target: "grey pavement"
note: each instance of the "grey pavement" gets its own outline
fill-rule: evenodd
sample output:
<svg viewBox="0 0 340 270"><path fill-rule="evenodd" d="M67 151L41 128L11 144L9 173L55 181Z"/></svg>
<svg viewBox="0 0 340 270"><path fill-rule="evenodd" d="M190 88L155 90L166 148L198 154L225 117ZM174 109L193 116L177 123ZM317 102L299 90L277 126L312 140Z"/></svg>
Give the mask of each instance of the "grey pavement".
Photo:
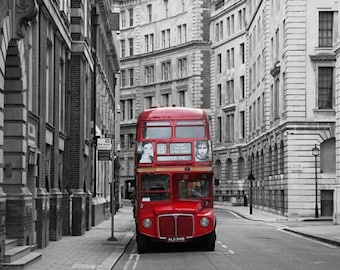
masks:
<svg viewBox="0 0 340 270"><path fill-rule="evenodd" d="M90 269L103 270L108 270L113 268L115 264L123 253L134 235L135 229L132 214L132 208L129 201L124 201L123 206L114 217L114 236L118 241L111 241L107 240L111 237L111 219L106 220L87 231L81 236L64 236L60 241L50 241L46 248L36 250L42 253L41 259L33 264L25 268L29 270L67 270L71 269L86 270ZM340 225L333 225L332 219L308 219L288 218L254 208L251 216L249 213L249 207L239 206L233 206L229 203L221 202L215 202L215 208L227 210L232 212L244 218L257 221L276 224L281 228L288 231L309 237L311 237L330 244L340 246Z"/></svg>
<svg viewBox="0 0 340 270"><path fill-rule="evenodd" d="M111 218L93 227L81 236L63 236L61 240L57 241L50 241L48 246L43 249L37 249L36 252L42 253L41 259L24 268L30 270L76 270L86 270L90 269L107 270L112 269L114 265L118 260L133 237L135 229L134 220L132 214L132 208L129 203L125 203L119 210L114 217L114 226L113 235L118 241L109 241L112 235L111 222Z"/></svg>

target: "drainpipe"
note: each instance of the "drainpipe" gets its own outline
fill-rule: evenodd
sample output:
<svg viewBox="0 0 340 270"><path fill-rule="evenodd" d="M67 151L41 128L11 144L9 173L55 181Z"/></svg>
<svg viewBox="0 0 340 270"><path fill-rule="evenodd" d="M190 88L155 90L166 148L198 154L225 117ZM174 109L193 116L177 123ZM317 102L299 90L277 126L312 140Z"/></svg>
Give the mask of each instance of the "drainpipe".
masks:
<svg viewBox="0 0 340 270"><path fill-rule="evenodd" d="M96 117L96 109L97 101L96 92L97 90L96 83L97 67L98 63L96 54L97 48L97 43L98 21L98 16L96 12L96 8L92 12L93 30L92 41L93 47L92 56L94 61L93 80L93 149L94 153L93 158L94 158L93 165L93 175L94 179L93 194L95 198L97 195L97 190L96 186L97 182L97 150Z"/></svg>

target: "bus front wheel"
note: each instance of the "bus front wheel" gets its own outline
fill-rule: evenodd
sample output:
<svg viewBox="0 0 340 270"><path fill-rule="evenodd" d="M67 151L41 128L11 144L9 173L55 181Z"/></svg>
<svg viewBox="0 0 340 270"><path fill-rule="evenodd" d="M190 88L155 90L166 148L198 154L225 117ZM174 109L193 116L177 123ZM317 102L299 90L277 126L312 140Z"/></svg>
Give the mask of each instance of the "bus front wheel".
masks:
<svg viewBox="0 0 340 270"><path fill-rule="evenodd" d="M147 238L143 235L138 232L137 233L136 239L137 245L137 249L138 253L145 253L147 249Z"/></svg>
<svg viewBox="0 0 340 270"><path fill-rule="evenodd" d="M214 231L207 235L206 238L206 250L209 251L214 251L215 249L216 234L215 229Z"/></svg>

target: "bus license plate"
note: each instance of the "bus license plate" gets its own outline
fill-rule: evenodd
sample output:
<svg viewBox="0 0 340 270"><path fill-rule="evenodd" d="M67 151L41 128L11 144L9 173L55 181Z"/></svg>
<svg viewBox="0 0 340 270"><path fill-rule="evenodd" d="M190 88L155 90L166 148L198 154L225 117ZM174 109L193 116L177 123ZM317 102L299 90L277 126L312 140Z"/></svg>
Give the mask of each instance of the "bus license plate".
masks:
<svg viewBox="0 0 340 270"><path fill-rule="evenodd" d="M186 240L185 237L170 237L166 240L169 242L184 242Z"/></svg>

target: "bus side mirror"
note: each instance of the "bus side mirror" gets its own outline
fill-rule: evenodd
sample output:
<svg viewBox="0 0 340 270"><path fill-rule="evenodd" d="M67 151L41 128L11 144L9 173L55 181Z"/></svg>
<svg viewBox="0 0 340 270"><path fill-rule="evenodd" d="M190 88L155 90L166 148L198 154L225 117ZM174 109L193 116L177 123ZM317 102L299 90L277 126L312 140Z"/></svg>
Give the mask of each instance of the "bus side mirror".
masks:
<svg viewBox="0 0 340 270"><path fill-rule="evenodd" d="M219 186L220 182L219 184L219 179L215 178L214 181L215 186Z"/></svg>

